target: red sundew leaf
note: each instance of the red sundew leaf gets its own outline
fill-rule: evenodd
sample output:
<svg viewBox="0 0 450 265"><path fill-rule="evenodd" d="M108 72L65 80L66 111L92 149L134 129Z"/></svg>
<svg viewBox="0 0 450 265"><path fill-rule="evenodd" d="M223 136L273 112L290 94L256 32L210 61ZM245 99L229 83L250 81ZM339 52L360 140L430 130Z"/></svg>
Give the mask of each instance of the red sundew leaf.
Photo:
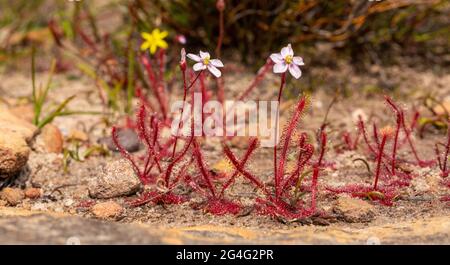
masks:
<svg viewBox="0 0 450 265"><path fill-rule="evenodd" d="M201 152L200 147L194 137L193 143L194 151L193 149L193 154L196 160L198 169L199 169L201 174L203 177L212 196L212 197L216 198L216 193L215 188L211 180L211 176L208 169L207 168L205 162L204 164L203 156Z"/></svg>
<svg viewBox="0 0 450 265"><path fill-rule="evenodd" d="M136 207L144 205L150 202L157 204L166 204L164 205L173 204L180 204L188 200L183 196L172 193L173 192L162 193L155 191L150 191L144 193L137 199L131 201L130 204L131 207Z"/></svg>
<svg viewBox="0 0 450 265"><path fill-rule="evenodd" d="M205 211L215 215L222 215L229 214L236 215L241 211L242 207L240 204L236 203L223 199L217 199L211 198L206 204L204 208Z"/></svg>
<svg viewBox="0 0 450 265"><path fill-rule="evenodd" d="M283 184L284 167L286 160L287 153L289 146L290 140L302 114L306 104L306 98L302 97L299 101L290 121L288 126L285 131L284 135L284 140L278 168L277 172L275 172L275 183L279 186L275 187L277 199L281 195Z"/></svg>
<svg viewBox="0 0 450 265"><path fill-rule="evenodd" d="M251 181L254 185L262 190L267 194L268 194L268 192L265 187L263 183L256 177L249 172L240 164L235 156L226 144L223 148L225 153L227 157L237 170L246 178Z"/></svg>
<svg viewBox="0 0 450 265"><path fill-rule="evenodd" d="M392 108L395 113L397 117L397 124L396 137L398 137L398 133L401 127L403 129L407 141L414 156L416 160L418 165L422 167L428 167L434 165L435 161L434 160L428 161L421 160L417 153L415 145L411 138L411 133L410 129L406 125L404 112L401 108L397 106L393 100L387 96L385 96L386 103ZM392 163L395 163L395 155L394 158L394 162ZM394 153L396 150L396 148L394 148Z"/></svg>
<svg viewBox="0 0 450 265"><path fill-rule="evenodd" d="M250 140L250 143L247 149L247 150L239 164L240 167L244 168L248 160L255 149L257 148L258 144L258 139L256 138L254 138ZM222 190L220 194L220 196L223 196L227 188L231 186L231 185L235 180L235 179L239 173L239 171L237 170L235 170L227 182L226 181L222 187Z"/></svg>
<svg viewBox="0 0 450 265"><path fill-rule="evenodd" d="M258 214L263 215L269 216L273 218L277 218L281 217L287 219L303 219L311 216L315 213L309 209L304 209L301 204L296 207L293 207L287 203L281 200L275 202L270 200L266 200L258 198L256 201L256 209Z"/></svg>

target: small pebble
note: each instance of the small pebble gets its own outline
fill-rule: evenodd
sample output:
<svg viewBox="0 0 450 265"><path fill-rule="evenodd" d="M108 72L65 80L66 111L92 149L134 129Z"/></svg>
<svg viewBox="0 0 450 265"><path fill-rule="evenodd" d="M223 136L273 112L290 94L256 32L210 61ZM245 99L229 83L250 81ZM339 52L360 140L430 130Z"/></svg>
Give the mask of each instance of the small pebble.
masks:
<svg viewBox="0 0 450 265"><path fill-rule="evenodd" d="M141 185L140 179L136 175L131 165L128 161L122 159L108 163L104 166L99 166L97 173L90 181L88 189L90 197L99 199L107 199L111 198L131 195L136 193L140 189Z"/></svg>
<svg viewBox="0 0 450 265"><path fill-rule="evenodd" d="M64 142L62 134L58 127L57 127L52 124L48 124L42 128L41 132L36 138L35 143L35 147L38 151L42 152L55 153L62 153L63 149L63 146Z"/></svg>
<svg viewBox="0 0 450 265"><path fill-rule="evenodd" d="M112 201L107 201L109 202L105 202L99 203L93 206L91 210L94 215L99 218L104 219L108 218L117 217L121 215L123 211L123 207L117 203Z"/></svg>
<svg viewBox="0 0 450 265"><path fill-rule="evenodd" d="M6 201L7 201L8 204L12 206L15 206L21 202L24 198L24 193L21 189L13 188L8 188L8 187L3 189L0 195L0 198Z"/></svg>
<svg viewBox="0 0 450 265"><path fill-rule="evenodd" d="M134 130L126 128L127 129L119 129L117 133L119 143L121 144L123 148L129 152L135 152L139 150L140 148L140 141L138 136ZM104 144L106 145L109 150L116 152L118 152L118 150L114 143L111 137L100 138L99 143Z"/></svg>
<svg viewBox="0 0 450 265"><path fill-rule="evenodd" d="M25 197L28 198L32 199L36 199L40 197L41 197L41 189L37 188L27 188L25 191Z"/></svg>

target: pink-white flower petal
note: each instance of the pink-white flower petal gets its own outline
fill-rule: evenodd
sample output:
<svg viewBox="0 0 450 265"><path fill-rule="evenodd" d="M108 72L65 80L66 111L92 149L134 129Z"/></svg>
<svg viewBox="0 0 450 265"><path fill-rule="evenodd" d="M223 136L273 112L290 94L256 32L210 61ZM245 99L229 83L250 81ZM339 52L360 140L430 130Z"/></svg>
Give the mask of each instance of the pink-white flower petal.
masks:
<svg viewBox="0 0 450 265"><path fill-rule="evenodd" d="M212 59L210 60L210 64L211 64L216 67L224 67L224 66L221 60L217 59Z"/></svg>
<svg viewBox="0 0 450 265"><path fill-rule="evenodd" d="M200 53L199 51L201 59L210 58L210 54L207 52L200 51Z"/></svg>
<svg viewBox="0 0 450 265"><path fill-rule="evenodd" d="M181 35L177 35L176 38L176 40L181 44L186 44L187 41L185 36L180 34Z"/></svg>
<svg viewBox="0 0 450 265"><path fill-rule="evenodd" d="M197 63L193 65L193 70L196 71L204 70L206 69L206 65L205 65L201 62Z"/></svg>
<svg viewBox="0 0 450 265"><path fill-rule="evenodd" d="M194 61L199 62L201 61L201 59L198 55L190 53L189 54L188 52L187 57Z"/></svg>
<svg viewBox="0 0 450 265"><path fill-rule="evenodd" d="M210 72L216 77L219 78L221 75L221 73L219 69L218 69L214 66L210 64L207 67Z"/></svg>
<svg viewBox="0 0 450 265"><path fill-rule="evenodd" d="M284 61L284 59L280 53L274 53L270 55L271 60L276 64L283 63Z"/></svg>
<svg viewBox="0 0 450 265"><path fill-rule="evenodd" d="M296 65L294 64L290 64L289 67L289 71L292 76L296 79L300 78L302 73L300 68Z"/></svg>
<svg viewBox="0 0 450 265"><path fill-rule="evenodd" d="M303 66L304 64L303 58L298 56L294 56L296 57L293 57L293 63L300 66Z"/></svg>
<svg viewBox="0 0 450 265"><path fill-rule="evenodd" d="M288 46L282 48L281 50L281 54L283 58L287 57L288 56L292 56L294 55L293 50L290 43L289 45L288 43Z"/></svg>
<svg viewBox="0 0 450 265"><path fill-rule="evenodd" d="M282 73L286 72L286 71L288 67L289 66L285 63L283 62L281 63L275 64L273 67L273 72L276 73Z"/></svg>

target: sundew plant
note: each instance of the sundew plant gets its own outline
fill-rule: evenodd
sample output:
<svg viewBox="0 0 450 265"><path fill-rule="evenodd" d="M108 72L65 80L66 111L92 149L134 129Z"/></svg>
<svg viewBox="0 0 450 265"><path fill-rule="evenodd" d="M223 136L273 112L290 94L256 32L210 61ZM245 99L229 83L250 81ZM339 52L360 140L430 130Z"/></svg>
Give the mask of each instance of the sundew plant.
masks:
<svg viewBox="0 0 450 265"><path fill-rule="evenodd" d="M138 198L130 201L130 206L141 206L147 204L178 204L196 201L190 206L217 215L239 215L246 206L231 192L237 183L248 183L253 194L251 207L259 214L285 220L300 220L323 215L319 199L341 194L372 201L387 207L395 205L402 195L402 190L411 186L418 173L406 168L439 168L442 184L448 186L450 141L449 112L425 118L417 109L399 103L390 96L378 97L385 105L385 109L375 111L374 117L384 111L388 120L358 116L354 132L333 128L327 122L328 108L323 124L311 132L311 123L303 119L305 115L317 115L313 98L305 88L312 85L310 76L322 61L332 60L320 54L329 46L298 44L323 41L336 50L342 49L354 61L360 60L360 56L368 56L377 63L383 61L374 55L379 47L384 47L386 39L395 40L400 49L410 45L421 51L420 41L431 36L418 33L405 44L397 28L385 27L386 37L379 36L383 30L370 30L377 25L385 23L395 25L414 20L412 32L429 23L425 18L442 2L424 5L417 16L412 17L407 11L416 6L409 1L393 4L386 1L375 3L361 2L349 8L338 3L326 4L322 1L292 3L285 1L268 4L242 2L218 0L204 6L207 14L204 21L193 12L204 2L186 1L175 9L173 3L132 1L126 5L128 24L115 37L108 34L101 35L92 12L80 3L76 5L73 17L89 22L87 28L73 22L69 27L67 20L51 18L48 22L49 31L62 53L75 62L76 68L89 77L95 83L107 123L112 124L111 135L113 144L123 157L129 161L144 187ZM247 112L259 110L263 102L259 93L263 83L268 84L274 92L264 103L273 102L276 115L268 119L271 125L273 145L267 146L260 131L252 135L228 134L228 122L241 118L233 116L240 103L254 102L253 108L245 109L241 116L246 116ZM341 185L330 185L328 177L337 170L336 161L330 151L338 153L351 152L361 155L357 160L366 166L370 180ZM427 157L419 152L417 132L422 133L429 126L448 130L447 138L433 144L433 157ZM239 68L231 62L237 58L253 63L253 68L258 69L248 84L238 83L238 91L227 83L231 74L240 76ZM210 137L205 128L221 133L215 136L220 155L226 160L228 172L218 172L212 168L213 161L204 148ZM144 148L143 152L130 152L120 140L119 131L125 128L133 130ZM252 166L259 152L268 153L270 148L271 170L264 175ZM52 120L53 116L43 120L39 115L43 99L37 92L33 99L37 114L34 123L40 127ZM266 34L256 35L252 32L241 32L237 25L249 25ZM242 151L234 147L233 143L240 136L246 144ZM378 44L363 51L359 47L369 39ZM329 12L333 8L343 20L333 18ZM53 114L59 116L71 97ZM169 14L179 12L178 8L186 12L174 19ZM282 125L280 117L287 113L289 118ZM261 18L256 22L250 17L253 13ZM174 101L182 101L181 105L175 109ZM288 102L291 110L281 109ZM405 12L397 15L396 10L402 8ZM229 100L239 104L226 105ZM158 19L150 19L154 12ZM425 102L433 101L430 95ZM79 45L72 45L75 38ZM360 44L353 48L350 43Z"/></svg>

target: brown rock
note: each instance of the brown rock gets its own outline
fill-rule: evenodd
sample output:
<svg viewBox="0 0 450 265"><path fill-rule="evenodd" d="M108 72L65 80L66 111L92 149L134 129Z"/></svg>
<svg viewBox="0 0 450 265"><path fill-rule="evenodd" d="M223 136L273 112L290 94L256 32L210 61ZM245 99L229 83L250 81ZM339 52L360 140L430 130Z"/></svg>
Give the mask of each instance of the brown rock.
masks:
<svg viewBox="0 0 450 265"><path fill-rule="evenodd" d="M37 127L31 123L17 117L10 111L4 107L0 107L0 128L9 130L10 131L18 134L24 138L27 142L31 140L36 133L37 131Z"/></svg>
<svg viewBox="0 0 450 265"><path fill-rule="evenodd" d="M140 189L141 185L140 179L136 175L132 167L128 161L122 159L107 164L107 165L99 167L99 174L94 177L90 183L88 190L91 197L96 198L106 199L115 197L131 195L135 193Z"/></svg>
<svg viewBox="0 0 450 265"><path fill-rule="evenodd" d="M34 118L34 110L32 105L31 104L27 104L25 105L20 105L10 108L10 112L16 116L17 117L26 121L30 123L32 123Z"/></svg>
<svg viewBox="0 0 450 265"><path fill-rule="evenodd" d="M98 203L92 207L91 212L97 217L103 219L116 217L120 216L123 212L123 207L117 203L112 201L107 202Z"/></svg>
<svg viewBox="0 0 450 265"><path fill-rule="evenodd" d="M0 194L1 199L2 199L8 202L9 205L14 206L18 204L23 200L24 196L24 194L22 190L21 189L13 188L9 188L7 187L2 190Z"/></svg>
<svg viewBox="0 0 450 265"><path fill-rule="evenodd" d="M373 206L367 202L360 199L350 197L346 195L341 195L343 196L339 196L333 208L333 212L337 214L339 218L347 222L353 223L362 222L369 222L373 219L375 215L374 213Z"/></svg>
<svg viewBox="0 0 450 265"><path fill-rule="evenodd" d="M27 162L30 152L29 148L23 137L19 134L11 131L6 128L1 128L0 131L0 178L2 174L8 176L18 173L24 167Z"/></svg>
<svg viewBox="0 0 450 265"><path fill-rule="evenodd" d="M52 153L61 153L63 150L63 137L59 129L55 126L51 124L48 124L42 128L41 132L36 138L36 146L35 146L38 151Z"/></svg>
<svg viewBox="0 0 450 265"><path fill-rule="evenodd" d="M40 197L41 195L41 189L37 188L27 188L25 191L25 197L32 199L36 199Z"/></svg>

